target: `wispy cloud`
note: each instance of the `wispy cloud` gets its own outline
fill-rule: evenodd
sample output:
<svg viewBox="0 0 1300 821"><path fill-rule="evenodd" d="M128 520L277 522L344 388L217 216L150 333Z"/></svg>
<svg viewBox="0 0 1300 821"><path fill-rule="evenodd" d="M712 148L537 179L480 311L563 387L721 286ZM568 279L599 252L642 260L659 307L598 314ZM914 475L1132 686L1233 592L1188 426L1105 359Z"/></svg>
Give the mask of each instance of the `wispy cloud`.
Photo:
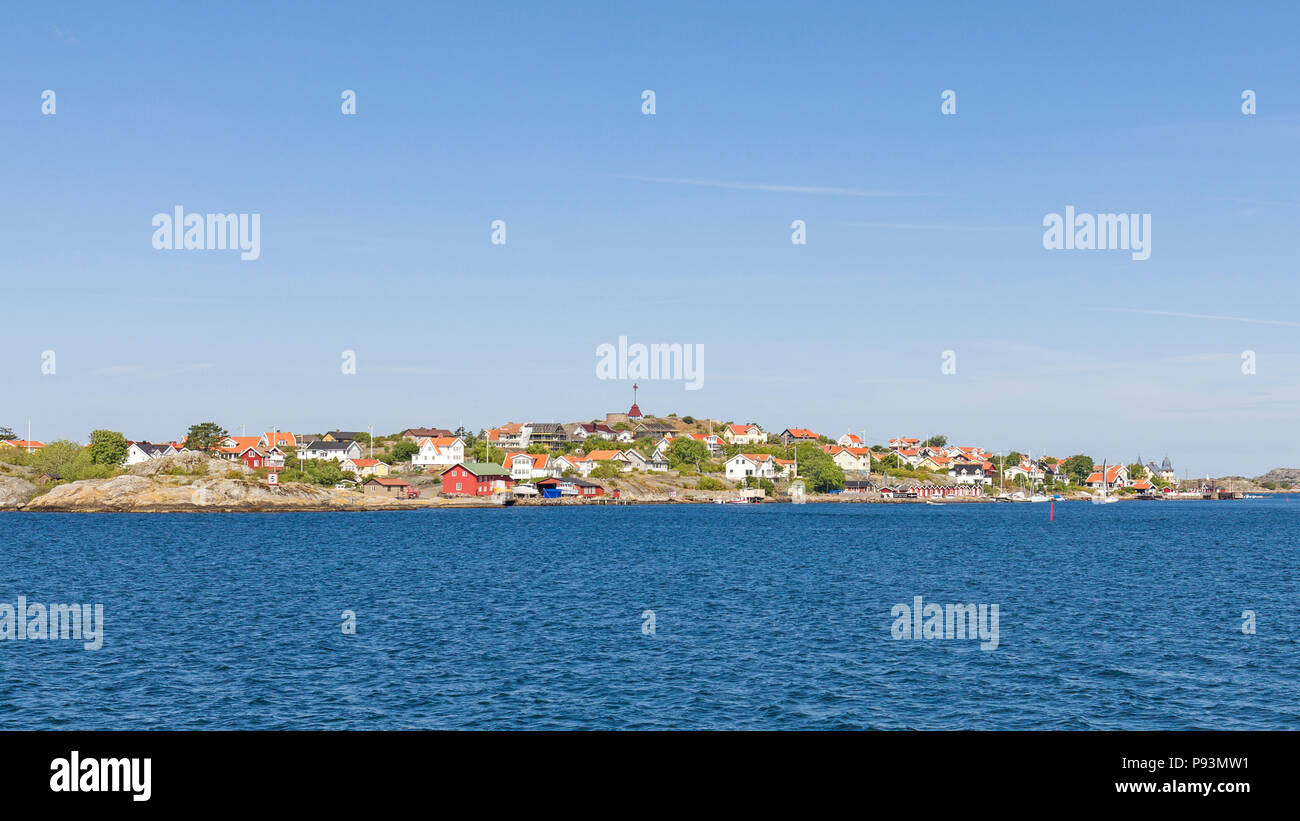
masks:
<svg viewBox="0 0 1300 821"><path fill-rule="evenodd" d="M1239 322L1253 324L1269 325L1291 327L1300 327L1300 322L1268 319L1214 315L1130 308L1094 308L1090 310L1105 312L1116 313L1138 314L1182 318Z"/></svg>
<svg viewBox="0 0 1300 821"><path fill-rule="evenodd" d="M856 197L890 197L915 196L906 193L871 189L825 186L794 185L717 180L713 179L657 177L630 175L610 175L616 178L621 179L653 183L709 187L736 190Z"/></svg>
<svg viewBox="0 0 1300 821"><path fill-rule="evenodd" d="M79 38L74 34L55 25L50 25L49 29L56 38L69 45L75 45L79 43Z"/></svg>

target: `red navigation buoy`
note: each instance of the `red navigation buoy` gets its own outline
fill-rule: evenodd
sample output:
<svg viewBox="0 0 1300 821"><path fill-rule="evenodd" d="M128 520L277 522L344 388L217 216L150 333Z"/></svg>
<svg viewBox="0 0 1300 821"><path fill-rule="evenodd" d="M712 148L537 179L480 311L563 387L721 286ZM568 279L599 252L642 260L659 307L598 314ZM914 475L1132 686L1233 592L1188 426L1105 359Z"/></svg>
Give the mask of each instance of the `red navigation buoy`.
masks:
<svg viewBox="0 0 1300 821"><path fill-rule="evenodd" d="M1049 521L1054 521L1054 499L1049 505Z"/></svg>

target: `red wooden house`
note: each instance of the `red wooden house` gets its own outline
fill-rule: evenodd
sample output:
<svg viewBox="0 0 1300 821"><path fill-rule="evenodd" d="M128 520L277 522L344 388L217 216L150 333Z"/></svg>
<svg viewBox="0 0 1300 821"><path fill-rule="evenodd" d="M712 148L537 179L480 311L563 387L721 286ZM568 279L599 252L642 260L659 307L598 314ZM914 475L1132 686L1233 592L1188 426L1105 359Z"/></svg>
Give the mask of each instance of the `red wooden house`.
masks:
<svg viewBox="0 0 1300 821"><path fill-rule="evenodd" d="M448 467L441 475L441 494L446 495L484 496L510 490L516 483L509 470L495 464L474 462L468 462Z"/></svg>

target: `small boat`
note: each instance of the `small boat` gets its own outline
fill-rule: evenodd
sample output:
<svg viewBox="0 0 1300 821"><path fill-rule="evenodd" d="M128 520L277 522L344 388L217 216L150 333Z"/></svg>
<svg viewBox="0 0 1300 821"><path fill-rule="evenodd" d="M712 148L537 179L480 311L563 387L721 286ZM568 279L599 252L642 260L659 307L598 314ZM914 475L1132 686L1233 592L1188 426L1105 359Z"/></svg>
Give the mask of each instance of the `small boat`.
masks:
<svg viewBox="0 0 1300 821"><path fill-rule="evenodd" d="M1101 495L1094 495L1091 499L1092 504L1109 504L1119 502L1118 498L1109 496L1107 492L1107 463L1103 460L1103 468L1101 472L1101 477L1102 491Z"/></svg>
<svg viewBox="0 0 1300 821"><path fill-rule="evenodd" d="M926 500L924 504L935 506L944 506L944 503L939 502L930 500Z"/></svg>

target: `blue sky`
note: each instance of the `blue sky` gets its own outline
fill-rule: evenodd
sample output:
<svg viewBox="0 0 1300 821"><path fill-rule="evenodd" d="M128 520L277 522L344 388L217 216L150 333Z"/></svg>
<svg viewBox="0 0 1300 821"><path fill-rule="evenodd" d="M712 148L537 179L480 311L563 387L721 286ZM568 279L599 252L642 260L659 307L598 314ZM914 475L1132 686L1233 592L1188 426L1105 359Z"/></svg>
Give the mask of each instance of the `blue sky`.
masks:
<svg viewBox="0 0 1300 821"><path fill-rule="evenodd" d="M885 437L945 433L955 443L1112 459L1171 457L1180 473L1251 474L1300 463L1294 430L1300 395L1295 241L1300 209L1300 58L1292 45L1300 10L1243 11L1213 3L980 8L970 4L729 4L424 6L373 11L353 4L226 4L201 10L158 5L36 4L8 10L3 24L0 137L6 196L0 199L0 277L9 307L0 323L0 423L49 441L108 426L134 438L169 438L208 418L236 430L482 425L591 418L629 405L631 383L596 379L596 347L619 339L704 345L704 389L687 392L680 381L641 382L642 409ZM155 251L151 218L179 204L189 212L260 213L262 257L245 263L232 251ZM1152 253L1044 250L1042 218L1070 205L1082 212L1151 213ZM340 114L341 90L356 90L357 115ZM940 114L942 90L957 92L957 115ZM507 245L489 243L494 219L507 221ZM41 115L42 90L57 92L57 114ZM1256 91L1258 114L1241 114L1242 90ZM341 351L356 351L357 374L340 373ZM806 221L807 245L790 244L794 219ZM656 114L641 114L642 90L656 91ZM942 351L956 352L957 373L940 373ZM41 374L43 350L56 352L57 373ZM1242 351L1256 351L1257 373L1242 374Z"/></svg>

